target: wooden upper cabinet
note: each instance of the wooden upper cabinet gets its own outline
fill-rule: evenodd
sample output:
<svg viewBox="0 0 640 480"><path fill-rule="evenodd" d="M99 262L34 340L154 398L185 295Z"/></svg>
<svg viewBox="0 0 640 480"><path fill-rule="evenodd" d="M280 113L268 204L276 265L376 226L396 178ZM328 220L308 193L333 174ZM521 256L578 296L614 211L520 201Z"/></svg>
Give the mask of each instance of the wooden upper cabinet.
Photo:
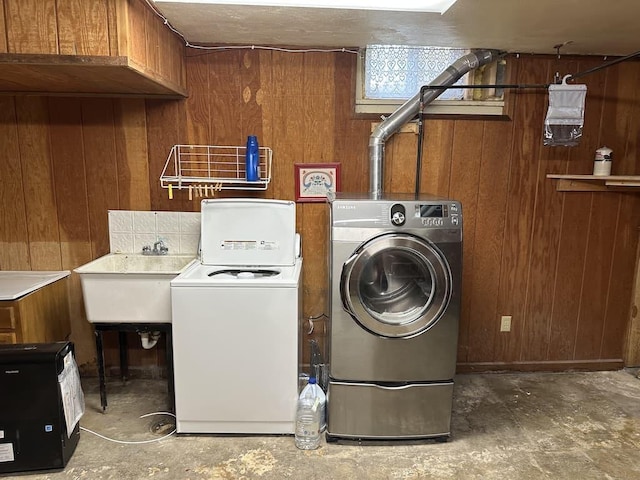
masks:
<svg viewBox="0 0 640 480"><path fill-rule="evenodd" d="M108 56L112 54L109 36L109 21L108 2L104 0L69 0L58 3L57 13L59 48L59 53L63 55L87 55ZM117 49L113 54L118 55Z"/></svg>
<svg viewBox="0 0 640 480"><path fill-rule="evenodd" d="M4 0L5 5L6 25L9 52L24 53L35 53L54 54L59 53L58 49L55 0L33 0L29 1L11 0Z"/></svg>
<svg viewBox="0 0 640 480"><path fill-rule="evenodd" d="M163 21L144 0L0 0L0 93L161 96L167 98L187 97L184 57L184 43L180 37L166 27Z"/></svg>

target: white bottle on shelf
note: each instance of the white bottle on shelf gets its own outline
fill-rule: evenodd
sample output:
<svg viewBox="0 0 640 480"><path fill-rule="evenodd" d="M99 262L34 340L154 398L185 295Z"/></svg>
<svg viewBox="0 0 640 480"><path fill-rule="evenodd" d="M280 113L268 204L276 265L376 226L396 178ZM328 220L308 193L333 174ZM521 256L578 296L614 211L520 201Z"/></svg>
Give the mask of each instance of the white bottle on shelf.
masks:
<svg viewBox="0 0 640 480"><path fill-rule="evenodd" d="M296 418L295 443L297 448L305 450L317 449L320 445L321 437L320 433L323 425L324 409L326 402L326 397L324 397L324 393L317 385L314 377L310 377L307 385L301 392L297 403ZM322 391L322 398L318 393Z"/></svg>
<svg viewBox="0 0 640 480"><path fill-rule="evenodd" d="M611 176L612 156L612 149L605 146L596 150L593 175L598 176Z"/></svg>

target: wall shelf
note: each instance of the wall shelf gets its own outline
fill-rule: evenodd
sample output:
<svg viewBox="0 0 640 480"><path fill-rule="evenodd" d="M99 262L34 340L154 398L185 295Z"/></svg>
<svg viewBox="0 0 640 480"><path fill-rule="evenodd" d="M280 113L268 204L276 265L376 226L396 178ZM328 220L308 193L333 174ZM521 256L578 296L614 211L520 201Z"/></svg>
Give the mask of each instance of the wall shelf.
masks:
<svg viewBox="0 0 640 480"><path fill-rule="evenodd" d="M547 174L546 178L557 180L556 191L563 191L595 192L599 191L625 191L640 192L640 176L607 176L585 175Z"/></svg>
<svg viewBox="0 0 640 480"><path fill-rule="evenodd" d="M16 94L62 95L89 96L112 96L157 97L169 99L180 99L188 96L188 92L183 85L139 68L127 56L91 56L43 54L14 54L0 53L0 93Z"/></svg>
<svg viewBox="0 0 640 480"><path fill-rule="evenodd" d="M259 147L259 181L246 181L245 155L246 147L242 146L183 145L174 145L169 154L160 178L161 187L181 190L187 188L190 192L195 188L199 192L196 196L203 196L202 192L204 188L204 196L208 196L208 191L235 190L266 190L271 179L272 151L269 147Z"/></svg>

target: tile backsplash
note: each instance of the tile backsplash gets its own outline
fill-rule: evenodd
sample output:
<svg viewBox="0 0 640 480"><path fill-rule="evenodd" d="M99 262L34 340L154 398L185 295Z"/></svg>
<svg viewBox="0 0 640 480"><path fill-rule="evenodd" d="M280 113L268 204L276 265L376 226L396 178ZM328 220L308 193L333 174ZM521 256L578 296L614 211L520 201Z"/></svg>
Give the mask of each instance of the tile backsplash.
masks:
<svg viewBox="0 0 640 480"><path fill-rule="evenodd" d="M114 253L141 253L144 246L152 246L157 240L162 240L169 249L169 254L197 254L200 235L200 222L201 214L197 212L169 212L109 210L108 214L109 222L109 229L110 251Z"/></svg>

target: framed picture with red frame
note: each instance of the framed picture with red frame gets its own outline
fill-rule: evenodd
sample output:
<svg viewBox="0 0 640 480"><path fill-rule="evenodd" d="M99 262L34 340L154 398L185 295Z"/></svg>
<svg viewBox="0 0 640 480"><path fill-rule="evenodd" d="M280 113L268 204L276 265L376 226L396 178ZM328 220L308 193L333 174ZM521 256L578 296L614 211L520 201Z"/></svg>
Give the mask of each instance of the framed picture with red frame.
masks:
<svg viewBox="0 0 640 480"><path fill-rule="evenodd" d="M295 174L295 197L297 202L322 202L326 201L326 197L329 192L340 192L340 163L303 163L301 164L294 164Z"/></svg>

